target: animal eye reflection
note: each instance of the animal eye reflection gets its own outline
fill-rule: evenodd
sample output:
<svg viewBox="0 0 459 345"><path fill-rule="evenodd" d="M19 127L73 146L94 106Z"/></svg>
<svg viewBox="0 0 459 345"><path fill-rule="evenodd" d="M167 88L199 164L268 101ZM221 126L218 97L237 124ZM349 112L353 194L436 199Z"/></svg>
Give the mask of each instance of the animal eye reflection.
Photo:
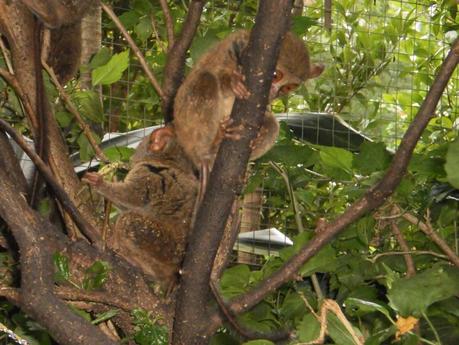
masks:
<svg viewBox="0 0 459 345"><path fill-rule="evenodd" d="M273 78L273 83L276 83L283 79L283 74L280 70L276 70L274 73Z"/></svg>

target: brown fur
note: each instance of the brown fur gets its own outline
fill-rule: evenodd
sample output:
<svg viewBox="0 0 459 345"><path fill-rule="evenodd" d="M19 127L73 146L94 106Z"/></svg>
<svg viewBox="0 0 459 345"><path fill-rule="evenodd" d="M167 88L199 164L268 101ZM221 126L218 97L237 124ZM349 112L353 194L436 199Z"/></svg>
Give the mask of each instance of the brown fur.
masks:
<svg viewBox="0 0 459 345"><path fill-rule="evenodd" d="M179 89L174 104L174 124L177 140L196 167L201 168L205 165L211 169L220 141L215 139L219 135L222 120L229 116L236 96L231 86L231 81L234 76L234 72L240 70L239 59L241 54L247 45L249 37L249 31L241 30L230 35L225 39L214 46L197 61L194 67ZM287 33L281 47L277 69L281 71L283 75L282 84L278 85L274 97L278 96L282 86L291 83L298 85L309 77L316 77L323 68L311 65L308 51L303 42L291 33ZM251 159L256 159L269 150L274 143L279 130L278 125L272 113L267 111L264 123L260 132L260 138L255 143Z"/></svg>
<svg viewBox="0 0 459 345"><path fill-rule="evenodd" d="M93 189L110 201L122 211L115 224L114 231L114 236L110 242L110 246L123 257L155 280L167 291L174 285L180 266L183 257L195 202L198 182L193 173L191 164L173 138L169 135L158 136L165 129L159 129L143 140L137 149L131 160L133 165L123 182L108 182L103 180L102 176L94 173L87 173L83 180L91 185ZM160 151L153 151L151 147L159 147ZM160 137L159 146L152 146L153 142L157 144Z"/></svg>

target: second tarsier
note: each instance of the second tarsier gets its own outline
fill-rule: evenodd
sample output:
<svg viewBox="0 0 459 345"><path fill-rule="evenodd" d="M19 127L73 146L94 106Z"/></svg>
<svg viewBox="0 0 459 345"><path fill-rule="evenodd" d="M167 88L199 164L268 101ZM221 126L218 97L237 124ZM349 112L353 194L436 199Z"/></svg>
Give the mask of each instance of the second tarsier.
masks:
<svg viewBox="0 0 459 345"><path fill-rule="evenodd" d="M193 172L191 163L186 157L178 144L172 131L168 126L156 130L142 141L131 159L132 168L127 175L123 182L106 182L99 173L87 173L82 180L120 209L121 213L115 224L113 235L109 241L109 246L132 264L154 279L165 290L169 290L174 286L183 256L195 202L198 182Z"/></svg>

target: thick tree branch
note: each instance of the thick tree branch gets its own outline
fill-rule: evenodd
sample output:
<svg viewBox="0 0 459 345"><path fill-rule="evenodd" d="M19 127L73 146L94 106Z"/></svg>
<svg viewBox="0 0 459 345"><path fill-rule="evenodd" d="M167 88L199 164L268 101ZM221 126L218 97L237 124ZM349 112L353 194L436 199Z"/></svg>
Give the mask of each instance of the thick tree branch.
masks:
<svg viewBox="0 0 459 345"><path fill-rule="evenodd" d="M12 1L0 0L0 30L8 40L14 71L14 81L18 86L14 88L24 105L25 113L29 120L30 128L35 139L40 131L38 115L35 111L37 100L35 61L38 53L31 48L35 39L34 30L35 19L27 7L20 1ZM92 209L78 200L78 192L81 188L80 182L68 157L68 150L47 99L42 99L46 114L48 132L45 134L49 139L48 163L55 177L74 203L80 205L80 210L91 224L97 224L97 220ZM68 223L69 228L75 227L72 223Z"/></svg>
<svg viewBox="0 0 459 345"><path fill-rule="evenodd" d="M173 45L169 47L168 57L164 71L164 78L163 85L164 97L162 105L165 122L168 123L172 121L173 117L173 104L175 96L184 76L184 71L186 55L187 51L191 45L193 39L195 35L199 23L205 0L192 0L188 8L188 13L180 32L179 36L175 41Z"/></svg>
<svg viewBox="0 0 459 345"><path fill-rule="evenodd" d="M264 280L251 291L234 299L230 304L231 311L236 314L242 313L257 304L267 295L295 276L302 265L349 225L370 211L382 205L388 196L392 194L404 175L412 154L417 142L428 123L434 115L437 104L459 60L459 40L456 40L450 52L441 67L415 119L411 124L406 132L387 172L381 181L373 187L360 199L353 204L339 217L329 224L324 226L321 232L312 239L299 253L294 256L280 269Z"/></svg>
<svg viewBox="0 0 459 345"><path fill-rule="evenodd" d="M0 131L0 169L6 172L13 181L15 185L18 189L18 192L24 195L27 193L27 182L25 177L23 173L18 160L15 154L6 134L2 131Z"/></svg>
<svg viewBox="0 0 459 345"><path fill-rule="evenodd" d="M210 292L209 282L213 263L223 235L225 224L236 196L241 193L245 173L250 153L250 143L256 136L262 123L268 100L268 93L280 48L282 37L288 27L292 3L288 0L281 1L264 1L260 2L255 26L251 33L247 49L242 57L243 71L247 78L245 83L252 94L246 101L236 100L231 115L235 125L242 124L246 130L239 141L224 140L221 145L213 168L205 195L198 211L184 262L182 280L177 299L176 317L173 333L173 344L202 344L208 335L203 333L201 328L209 323L204 308L208 303ZM203 312L196 313L197 309Z"/></svg>
<svg viewBox="0 0 459 345"><path fill-rule="evenodd" d="M19 246L21 257L21 293L20 297L23 310L42 324L60 344L77 345L89 344L100 345L116 344L110 340L98 329L74 313L60 300L53 293L54 282L53 275L54 270L53 265L51 248L48 243L50 235L48 230L51 225L47 223L34 211L28 206L24 197L17 193L15 186L9 177L4 171L0 169L0 215L8 224Z"/></svg>
<svg viewBox="0 0 459 345"><path fill-rule="evenodd" d="M89 223L84 218L63 189L55 179L52 173L46 164L41 159L27 144L22 138L8 123L0 119L0 128L9 134L13 139L29 157L31 159L47 182L51 187L56 196L63 206L65 210L69 213L75 223L79 228L95 245L101 248L102 244L100 241L100 235L94 227Z"/></svg>

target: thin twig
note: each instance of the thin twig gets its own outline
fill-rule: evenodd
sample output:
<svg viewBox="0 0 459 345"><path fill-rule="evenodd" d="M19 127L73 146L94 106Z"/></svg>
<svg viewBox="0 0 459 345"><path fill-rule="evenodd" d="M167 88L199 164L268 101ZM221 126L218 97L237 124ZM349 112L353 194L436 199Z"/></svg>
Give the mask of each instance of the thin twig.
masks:
<svg viewBox="0 0 459 345"><path fill-rule="evenodd" d="M90 240L95 246L99 248L101 247L100 236L96 229L88 222L87 222L73 203L65 191L55 179L50 169L36 153L31 149L20 135L4 120L0 119L0 128L9 134L13 140L17 143L32 161L40 172L46 181L52 188L57 198L79 228Z"/></svg>
<svg viewBox="0 0 459 345"><path fill-rule="evenodd" d="M164 94L162 89L159 83L153 73L145 58L136 44L128 32L119 19L113 11L111 7L106 4L101 2L101 8L105 11L115 24L121 32L125 38L132 50L138 59L150 82L159 96L162 101L164 98Z"/></svg>
<svg viewBox="0 0 459 345"><path fill-rule="evenodd" d="M292 205L294 215L299 234L300 233L304 232L304 227L299 208L299 204L294 193L294 191L289 179L287 171L278 164L270 160L270 164L283 179L286 185ZM315 293L316 291L317 297L319 302L325 298L322 291L316 274L314 272L311 276L311 280Z"/></svg>
<svg viewBox="0 0 459 345"><path fill-rule="evenodd" d="M379 258L387 256L405 255L409 254L410 255L429 255L437 257L446 260L448 260L448 256L444 255L431 251L416 251L410 250L408 251L387 252L386 252L374 255L373 257L366 259L373 263L375 263Z"/></svg>
<svg viewBox="0 0 459 345"><path fill-rule="evenodd" d="M423 222L413 215L409 213L403 213L402 217L406 220L414 225L418 226L420 230L428 236L447 256L450 261L459 268L459 257L455 253L443 239L433 230L432 226L428 220L427 224Z"/></svg>
<svg viewBox="0 0 459 345"><path fill-rule="evenodd" d="M8 53L8 50L5 45L0 34L0 48L5 61L7 67L9 72L13 74L14 72L10 57Z"/></svg>
<svg viewBox="0 0 459 345"><path fill-rule="evenodd" d="M90 126L86 123L73 103L63 87L60 83L53 69L42 59L42 64L45 69L51 78L52 82L57 88L59 92L60 97L65 103L67 110L74 116L87 139L94 151L97 157L104 162L108 162L109 160L100 148L91 131Z"/></svg>
<svg viewBox="0 0 459 345"><path fill-rule="evenodd" d="M405 239L402 234L400 229L397 224L397 220L392 220L391 223L391 228L392 232L397 240L401 249L405 252L409 252L411 250L410 249ZM416 273L416 268L413 259L410 254L403 254L406 265L407 269L406 277L413 277ZM395 215L399 213L399 211L395 206L392 210L392 214Z"/></svg>
<svg viewBox="0 0 459 345"><path fill-rule="evenodd" d="M17 80L14 74L11 73L0 67L0 75L14 90L16 94L19 98L25 110L25 114L29 121L33 129L38 128L38 125L36 121L35 113L32 106L30 101L27 95L23 90L21 86Z"/></svg>
<svg viewBox="0 0 459 345"><path fill-rule="evenodd" d="M160 3L164 17L164 19L166 26L167 36L168 40L168 44L169 50L173 45L175 40L173 26L173 18L172 18L170 10L166 0L159 0Z"/></svg>

